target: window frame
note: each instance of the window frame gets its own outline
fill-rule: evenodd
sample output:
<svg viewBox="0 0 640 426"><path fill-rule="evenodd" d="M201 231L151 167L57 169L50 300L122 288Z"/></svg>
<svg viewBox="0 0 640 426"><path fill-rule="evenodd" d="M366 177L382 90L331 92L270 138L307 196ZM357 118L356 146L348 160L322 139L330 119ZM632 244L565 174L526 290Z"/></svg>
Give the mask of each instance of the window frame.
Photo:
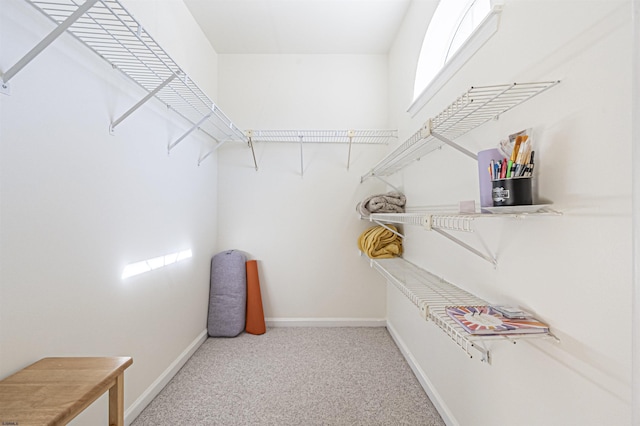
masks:
<svg viewBox="0 0 640 426"><path fill-rule="evenodd" d="M491 8L488 14L463 43L450 59L444 65L431 81L413 101L407 110L413 118L427 103L464 65L498 30L499 20L503 7L503 1L491 0Z"/></svg>

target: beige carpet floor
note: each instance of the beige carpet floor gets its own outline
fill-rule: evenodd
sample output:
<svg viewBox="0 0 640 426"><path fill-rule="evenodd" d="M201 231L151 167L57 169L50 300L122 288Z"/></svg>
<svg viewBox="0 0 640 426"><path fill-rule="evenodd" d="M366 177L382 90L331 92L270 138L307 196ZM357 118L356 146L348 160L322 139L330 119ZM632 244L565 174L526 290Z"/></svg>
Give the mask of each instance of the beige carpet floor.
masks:
<svg viewBox="0 0 640 426"><path fill-rule="evenodd" d="M133 422L131 426L198 425L420 425L438 426L445 425L385 328L292 328L271 328L263 335L257 336L244 333L234 338L209 338L162 391Z"/></svg>

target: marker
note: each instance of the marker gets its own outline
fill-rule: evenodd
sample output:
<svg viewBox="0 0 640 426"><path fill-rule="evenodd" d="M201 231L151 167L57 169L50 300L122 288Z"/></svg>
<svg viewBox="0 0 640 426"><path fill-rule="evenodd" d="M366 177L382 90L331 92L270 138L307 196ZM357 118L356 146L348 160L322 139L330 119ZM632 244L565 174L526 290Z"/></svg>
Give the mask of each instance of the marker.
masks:
<svg viewBox="0 0 640 426"><path fill-rule="evenodd" d="M528 171L528 176L532 176L533 171L534 167L534 157L535 151L531 151L530 162L529 160L528 168L527 173Z"/></svg>

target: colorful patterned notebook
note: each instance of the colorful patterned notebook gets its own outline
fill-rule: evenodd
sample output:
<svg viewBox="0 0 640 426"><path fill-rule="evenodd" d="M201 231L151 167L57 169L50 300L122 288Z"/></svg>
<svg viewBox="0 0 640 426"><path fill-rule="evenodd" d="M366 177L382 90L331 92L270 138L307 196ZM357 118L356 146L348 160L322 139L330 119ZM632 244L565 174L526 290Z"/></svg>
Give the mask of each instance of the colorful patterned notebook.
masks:
<svg viewBox="0 0 640 426"><path fill-rule="evenodd" d="M489 306L451 306L446 308L447 314L470 334L479 335L514 334L548 333L549 329L547 325L533 318L519 319L515 319L507 318Z"/></svg>

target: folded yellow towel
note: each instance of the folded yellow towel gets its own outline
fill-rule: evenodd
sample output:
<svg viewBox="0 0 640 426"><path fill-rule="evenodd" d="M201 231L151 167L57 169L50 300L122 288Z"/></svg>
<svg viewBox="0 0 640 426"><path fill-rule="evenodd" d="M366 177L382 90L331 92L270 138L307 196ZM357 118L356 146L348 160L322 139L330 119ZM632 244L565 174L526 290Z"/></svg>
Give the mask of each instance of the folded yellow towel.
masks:
<svg viewBox="0 0 640 426"><path fill-rule="evenodd" d="M359 249L371 258L391 258L399 256L402 254L402 240L400 237L389 230L381 226L375 226L364 231L360 236L358 240ZM392 225L386 225L391 229L397 232L397 228Z"/></svg>

